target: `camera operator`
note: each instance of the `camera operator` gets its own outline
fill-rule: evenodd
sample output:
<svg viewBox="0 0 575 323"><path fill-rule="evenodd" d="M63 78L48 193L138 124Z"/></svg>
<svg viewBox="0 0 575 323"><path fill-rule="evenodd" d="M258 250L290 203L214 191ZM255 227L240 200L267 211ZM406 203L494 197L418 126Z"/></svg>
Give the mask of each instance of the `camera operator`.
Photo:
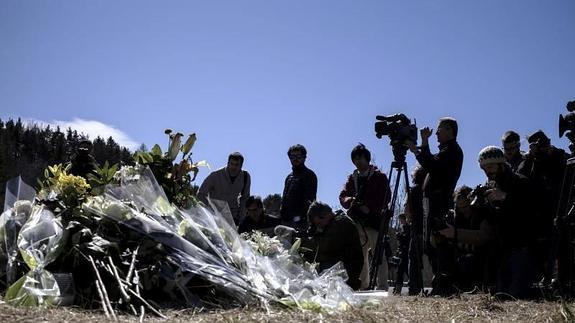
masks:
<svg viewBox="0 0 575 323"><path fill-rule="evenodd" d="M310 262L315 262L319 264L318 273L330 268L337 263L341 261L344 265L349 278L347 284L355 290L360 289L360 274L363 264L363 257L360 240L357 230L353 221L342 212L336 215L328 205L322 202L314 201L310 206L307 214L310 225L310 229L304 233L297 233L295 229L282 225L276 227L274 231L280 239L289 240L293 240L293 235L297 235L301 237L301 250L309 250L304 256Z"/></svg>
<svg viewBox="0 0 575 323"><path fill-rule="evenodd" d="M357 230L362 244L364 263L361 273L361 288L364 289L368 287L369 281L369 259L368 255L370 250L374 250L380 226L386 207L390 200L389 185L387 176L376 167L370 164L371 158L371 153L363 144L359 144L351 151L351 159L356 169L348 178L339 196L340 202L343 208L347 209L347 213L356 223ZM387 279L379 282L382 289L387 289ZM382 273L385 277L386 266L382 266Z"/></svg>
<svg viewBox="0 0 575 323"><path fill-rule="evenodd" d="M520 171L520 173L528 177L536 188L537 198L536 218L537 226L537 245L536 256L538 276L543 286L547 286L551 281L554 271L556 252L555 245L557 241L557 235L554 226L554 219L556 215L559 201L561 187L568 156L564 150L555 147L551 145L550 140L543 131L539 130L528 137L529 149L524 165Z"/></svg>
<svg viewBox="0 0 575 323"><path fill-rule="evenodd" d="M429 257L434 275L438 275L439 273L434 249L430 245L430 232L438 229L437 224L452 206L452 195L460 175L463 161L463 152L456 140L458 132L458 128L457 121L452 118L441 118L438 124L436 134L439 145L439 152L435 155L431 153L429 146L429 139L432 134L432 130L427 127L420 130L421 140L421 145L418 149L413 142L409 143L410 150L415 154L416 158L420 164L428 173L424 185L424 195L428 204L426 241L427 253Z"/></svg>
<svg viewBox="0 0 575 323"><path fill-rule="evenodd" d="M507 163L502 150L494 146L488 146L481 150L479 157L479 164L490 182L489 187L482 195L492 210L492 224L495 230L499 263L498 267L496 291L517 298L523 298L527 296L533 277L533 258L532 251L535 233L535 208L534 191L529 179L522 175L513 172Z"/></svg>
<svg viewBox="0 0 575 323"><path fill-rule="evenodd" d="M474 192L469 186L461 186L454 192L454 201L453 220L446 223L446 228L438 231L436 238L440 264L439 268L447 270L441 276L448 278L444 285L447 289L437 294L454 292L448 284L452 283L460 290L469 290L486 285L485 276L486 271L487 245L494 237L493 229L489 221L487 213L483 205L472 203Z"/></svg>
<svg viewBox="0 0 575 323"><path fill-rule="evenodd" d="M405 213L411 224L411 236L409 250L409 295L419 295L423 290L423 279L422 275L423 265L422 257L423 253L424 215L423 200L423 186L427 173L421 166L417 166L412 173L412 185L405 204Z"/></svg>

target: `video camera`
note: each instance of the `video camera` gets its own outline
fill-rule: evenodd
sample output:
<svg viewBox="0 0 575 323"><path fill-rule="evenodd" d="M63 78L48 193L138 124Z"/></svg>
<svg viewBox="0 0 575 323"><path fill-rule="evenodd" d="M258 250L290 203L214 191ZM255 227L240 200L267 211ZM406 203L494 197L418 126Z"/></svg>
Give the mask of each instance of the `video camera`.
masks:
<svg viewBox="0 0 575 323"><path fill-rule="evenodd" d="M416 124L411 122L409 118L403 114L393 114L395 115L381 116L376 116L375 130L377 138L381 139L382 136L388 136L390 139L390 144L393 149L393 153L396 160L405 160L405 155L407 151L406 142L410 141L414 143L417 143L418 136L417 131L418 130Z"/></svg>
<svg viewBox="0 0 575 323"><path fill-rule="evenodd" d="M563 137L564 134L569 139L571 143L569 147L571 151L572 155L575 155L575 101L571 101L567 103L566 108L569 112L568 114L559 116L559 137Z"/></svg>

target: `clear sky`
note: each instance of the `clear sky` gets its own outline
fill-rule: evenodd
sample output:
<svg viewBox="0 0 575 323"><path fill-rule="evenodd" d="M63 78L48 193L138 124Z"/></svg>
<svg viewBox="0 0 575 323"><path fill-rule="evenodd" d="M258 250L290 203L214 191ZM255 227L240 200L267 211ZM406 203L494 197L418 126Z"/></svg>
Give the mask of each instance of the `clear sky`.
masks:
<svg viewBox="0 0 575 323"><path fill-rule="evenodd" d="M371 148L376 164L388 171L391 154L387 139L377 140L373 132L374 115L402 112L417 119L418 126L434 126L439 117L452 116L460 121L460 142L466 156L460 183L475 185L485 180L477 164L477 152L486 145L499 143L502 132L513 128L523 136L542 128L557 146L567 147L566 139L558 139L557 120L567 101L575 99L575 0L503 0L339 1L331 0L191 1L128 0L118 1L74 0L61 1L1 0L0 5L0 117L15 117L69 125L92 132L105 128L123 138L119 141L129 145L167 143L163 130L168 127L184 133L197 132L198 140L194 155L197 160L206 159L215 169L225 165L228 153L238 150L246 156L245 168L252 174L252 191L257 194L280 193L290 166L286 153L288 146L299 142L308 148L308 166L317 173L319 181L318 198L333 205L347 175L353 168L348 154L358 141ZM203 170L199 182L208 172Z"/></svg>

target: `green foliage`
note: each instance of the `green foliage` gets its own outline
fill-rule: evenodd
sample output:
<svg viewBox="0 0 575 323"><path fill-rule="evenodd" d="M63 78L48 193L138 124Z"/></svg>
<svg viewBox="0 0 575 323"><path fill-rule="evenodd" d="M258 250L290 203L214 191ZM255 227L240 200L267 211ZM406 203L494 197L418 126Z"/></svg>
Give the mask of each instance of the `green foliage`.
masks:
<svg viewBox="0 0 575 323"><path fill-rule="evenodd" d="M154 145L150 151L139 151L134 154L134 160L139 164L149 166L158 182L164 190L170 201L179 207L187 208L198 203L195 197L196 190L192 183L195 179L199 171L199 167L208 166L204 160L196 163L192 162L192 149L197 139L196 133L190 134L187 140L182 145L182 140L183 134L179 133L173 134L171 129L166 129L165 133L169 138L169 143L168 148L164 153L158 144ZM177 160L181 152L181 160Z"/></svg>
<svg viewBox="0 0 575 323"><path fill-rule="evenodd" d="M105 186L115 182L114 176L118 170L118 164L110 165L107 160L103 166L97 166L95 174L88 174L88 181L89 185L93 188L94 192L93 193L97 194L102 193Z"/></svg>

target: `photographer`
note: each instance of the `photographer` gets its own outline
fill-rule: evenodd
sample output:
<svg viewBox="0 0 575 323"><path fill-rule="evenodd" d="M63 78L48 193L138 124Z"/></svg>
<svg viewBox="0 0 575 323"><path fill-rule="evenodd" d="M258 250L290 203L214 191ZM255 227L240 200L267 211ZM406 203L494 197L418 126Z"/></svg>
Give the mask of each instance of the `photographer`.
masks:
<svg viewBox="0 0 575 323"><path fill-rule="evenodd" d="M438 243L439 265L443 275L448 279L448 284L452 283L460 290L469 290L485 285L485 267L487 255L487 244L494 239L494 233L484 206L472 200L475 194L481 194L467 186L460 186L454 194L454 210L453 219L446 223L446 228L438 231L434 240ZM449 293L449 285L447 290L442 292Z"/></svg>
<svg viewBox="0 0 575 323"><path fill-rule="evenodd" d="M439 152L435 155L431 153L429 146L429 139L432 134L432 130L427 127L420 130L421 140L421 145L418 149L413 142L409 142L409 147L420 164L428 172L424 185L424 196L428 203L426 239L427 253L429 257L434 275L439 275L436 258L435 251L429 244L430 238L430 232L438 229L437 224L452 206L452 195L460 175L463 161L463 153L457 141L458 128L457 121L452 118L441 118L438 124L436 134L439 145Z"/></svg>
<svg viewBox="0 0 575 323"><path fill-rule="evenodd" d="M356 169L348 178L339 196L340 204L347 210L347 214L356 222L357 229L362 245L364 264L361 273L361 288L367 288L369 281L369 259L368 255L370 250L374 250L383 214L390 199L389 186L387 176L376 167L370 164L371 158L371 153L363 144L359 144L351 151L351 159ZM387 289L387 280L381 282L383 288ZM385 266L382 266L383 270L382 274L385 274Z"/></svg>
<svg viewBox="0 0 575 323"><path fill-rule="evenodd" d="M523 298L528 296L528 292L533 278L533 259L532 250L535 240L535 207L534 191L528 178L513 172L507 163L502 150L497 147L489 146L480 151L479 158L479 164L489 180L495 188L489 188L482 195L491 208L493 215L493 225L495 230L499 264L498 267L496 292L509 295L517 298Z"/></svg>
<svg viewBox="0 0 575 323"><path fill-rule="evenodd" d="M554 226L554 219L556 215L559 201L560 192L567 160L568 156L564 150L555 147L551 145L550 140L543 131L539 130L528 137L529 146L529 150L520 173L528 177L536 188L537 196L536 220L537 224L537 250L536 250L538 277L545 287L550 283L554 272L556 251L554 246L556 242L557 235Z"/></svg>
<svg viewBox="0 0 575 323"><path fill-rule="evenodd" d="M363 256L361 250L361 244L357 230L353 221L341 212L336 215L328 205L324 203L316 201L311 204L307 214L310 225L310 229L305 233L297 233L295 229L281 225L276 227L274 231L279 238L290 240L295 233L301 237L301 250L310 250L304 255L309 262L315 262L319 264L318 273L330 268L340 261L343 263L349 277L347 282L349 286L356 290L360 289L360 281L359 277L363 264Z"/></svg>

